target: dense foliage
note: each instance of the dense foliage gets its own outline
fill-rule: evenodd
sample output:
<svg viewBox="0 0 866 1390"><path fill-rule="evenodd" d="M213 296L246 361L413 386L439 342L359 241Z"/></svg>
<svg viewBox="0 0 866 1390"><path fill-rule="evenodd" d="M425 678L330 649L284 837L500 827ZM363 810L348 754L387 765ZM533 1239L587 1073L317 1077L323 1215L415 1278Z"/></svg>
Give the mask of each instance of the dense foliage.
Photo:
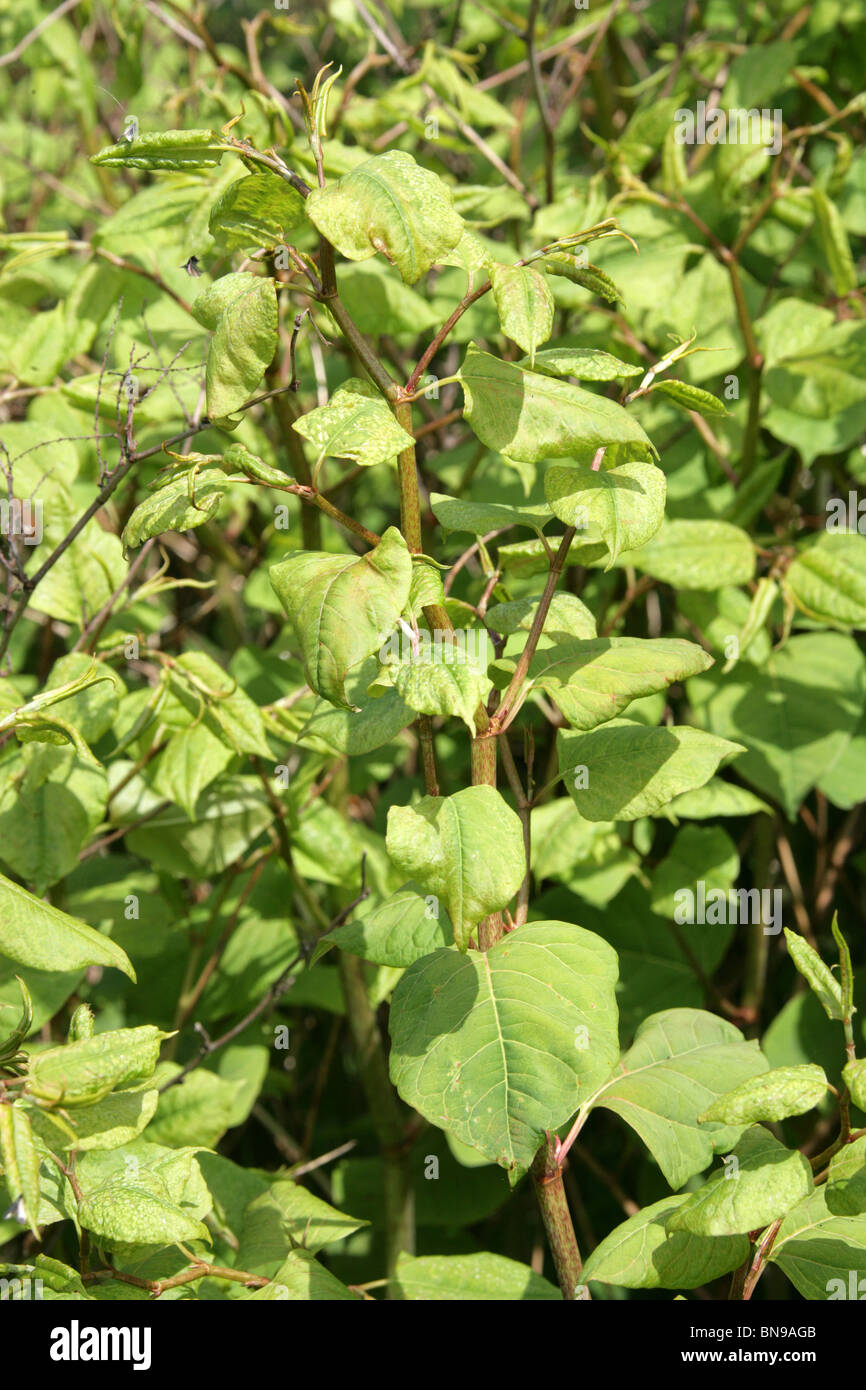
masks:
<svg viewBox="0 0 866 1390"><path fill-rule="evenodd" d="M315 6L19 0L0 14L0 451L4 605L0 647L0 1296L54 1299L837 1299L866 1295L866 966L861 795L866 784L866 460L864 12L856 0L685 3L547 0L328 0Z"/></svg>

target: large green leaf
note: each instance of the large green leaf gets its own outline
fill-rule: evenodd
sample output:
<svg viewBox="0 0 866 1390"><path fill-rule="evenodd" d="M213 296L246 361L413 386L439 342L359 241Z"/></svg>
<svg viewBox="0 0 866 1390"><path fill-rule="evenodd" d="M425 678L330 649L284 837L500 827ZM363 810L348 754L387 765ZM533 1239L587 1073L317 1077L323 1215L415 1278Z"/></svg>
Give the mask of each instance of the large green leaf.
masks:
<svg viewBox="0 0 866 1390"><path fill-rule="evenodd" d="M247 176L230 184L213 205L207 226L213 237L231 250L270 247L285 239L285 233L303 224L306 220L303 198L300 193L275 174L268 171Z"/></svg>
<svg viewBox="0 0 866 1390"><path fill-rule="evenodd" d="M450 796L426 796L410 807L391 806L388 814L387 847L390 857L400 870L412 876L426 891L443 899L454 927L455 942L464 952L481 919L505 906L521 886L525 868L522 829L519 818L494 788L482 785L462 789Z"/></svg>
<svg viewBox="0 0 866 1390"><path fill-rule="evenodd" d="M709 590L748 583L753 577L755 568L755 553L751 540L745 531L725 521L664 521L651 541L635 551L629 551L620 555L620 564L632 565L654 578L684 590Z"/></svg>
<svg viewBox="0 0 866 1390"><path fill-rule="evenodd" d="M785 589L803 613L825 624L845 630L866 628L866 538L858 533L829 532L822 533L801 550L786 572L784 579Z"/></svg>
<svg viewBox="0 0 866 1390"><path fill-rule="evenodd" d="M600 446L627 445L634 460L651 460L656 452L637 420L615 402L572 384L520 368L469 345L460 374L465 396L465 417L482 443L519 462L538 462L553 457L573 457L589 463Z"/></svg>
<svg viewBox="0 0 866 1390"><path fill-rule="evenodd" d="M350 378L335 391L326 405L313 410L294 421L293 428L315 446L318 460L326 456L346 458L361 466L370 466L390 460L414 443L413 437L400 426L386 402L372 386L357 378Z"/></svg>
<svg viewBox="0 0 866 1390"><path fill-rule="evenodd" d="M352 708L346 696L344 683L349 670L374 653L393 631L409 597L412 573L411 557L401 533L391 526L374 549L361 557L332 555L316 552L297 552L270 570L271 583L289 617L303 655L309 685L332 704L345 709Z"/></svg>
<svg viewBox="0 0 866 1390"><path fill-rule="evenodd" d="M617 1227L597 1245L584 1265L581 1278L584 1283L594 1281L626 1288L690 1289L705 1285L738 1267L748 1255L749 1241L743 1236L710 1237L698 1235L686 1230L671 1230L668 1221L689 1198L688 1193L670 1196L643 1208Z"/></svg>
<svg viewBox="0 0 866 1390"><path fill-rule="evenodd" d="M210 1232L201 1219L211 1210L212 1201L196 1162L194 1148L168 1149L139 1138L120 1149L90 1151L82 1155L75 1168L83 1197L78 1206L78 1220L105 1250L128 1245L160 1246L193 1241L211 1242Z"/></svg>
<svg viewBox="0 0 866 1390"><path fill-rule="evenodd" d="M50 1109L39 1113L38 1130L54 1152L73 1149L83 1153L91 1149L111 1149L120 1147L135 1139L149 1123L155 1114L159 1097L157 1088L118 1091L95 1103L77 1107L69 1117L75 1136L70 1135L66 1125L55 1124Z"/></svg>
<svg viewBox="0 0 866 1390"><path fill-rule="evenodd" d="M804 332L791 331L790 314L781 317L782 331L773 333L772 353L763 374L764 425L777 438L795 447L807 468L818 455L836 453L861 440L866 423L866 396L863 389L866 378L866 325L859 321L841 321L824 326L807 313L813 307L799 298L782 301L761 321L760 328L783 306L793 304L804 325Z"/></svg>
<svg viewBox="0 0 866 1390"><path fill-rule="evenodd" d="M698 1119L718 1097L749 1078L765 1072L769 1065L755 1042L746 1042L737 1028L726 1021L701 1010L673 1009L649 1016L638 1030L632 1047L623 1056L611 1077L592 1099L592 1103L614 1111L632 1126L653 1154L670 1186L675 1190L710 1164L715 1148L725 1149L735 1142L739 1131L712 1124L699 1125Z"/></svg>
<svg viewBox="0 0 866 1390"><path fill-rule="evenodd" d="M349 1236L368 1223L327 1203L298 1183L285 1178L276 1178L266 1191L254 1198L244 1211L238 1256L240 1266L271 1277L294 1248L300 1245L313 1256L323 1247Z"/></svg>
<svg viewBox="0 0 866 1390"><path fill-rule="evenodd" d="M549 1300L562 1301L560 1291L525 1265L496 1254L483 1252L479 1254L417 1257L401 1255L398 1261L394 1285L397 1297L413 1301L502 1301Z"/></svg>
<svg viewBox="0 0 866 1390"><path fill-rule="evenodd" d="M474 716L480 704L486 701L491 682L487 674L487 653L479 655L467 646L443 643L439 649L429 643L407 659L389 664L386 668L389 677L404 703L412 710L432 716L454 715L462 719L470 735L474 736Z"/></svg>
<svg viewBox="0 0 866 1390"><path fill-rule="evenodd" d="M268 757L271 753L266 738L264 721L258 707L223 668L203 651L190 651L179 656L169 668L171 690L196 721L201 720L209 732L234 752Z"/></svg>
<svg viewBox="0 0 866 1390"><path fill-rule="evenodd" d="M485 953L439 950L410 966L396 987L391 1005L391 1077L402 1097L424 1117L509 1170L512 1181L528 1168L546 1132L563 1125L609 1073L618 1052L615 1003L616 955L603 939L569 923L547 922L518 927Z"/></svg>
<svg viewBox="0 0 866 1390"><path fill-rule="evenodd" d="M545 349L536 353L533 366L535 371L558 377L574 376L580 380L606 381L629 378L642 375L644 368L626 363L609 353L598 349L569 347ZM524 361L519 365L528 365Z"/></svg>
<svg viewBox="0 0 866 1390"><path fill-rule="evenodd" d="M46 971L72 972L94 965L113 966L135 980L135 973L127 954L109 938L31 894L12 881L0 875L0 953L19 964Z"/></svg>
<svg viewBox="0 0 866 1390"><path fill-rule="evenodd" d="M454 209L450 190L434 173L419 166L409 153L392 150L358 164L334 184L312 191L306 201L306 213L322 235L350 260L363 261L381 252L397 267L405 283L414 284L461 240L464 223Z"/></svg>
<svg viewBox="0 0 866 1390"><path fill-rule="evenodd" d="M732 1124L774 1122L809 1111L817 1105L827 1092L828 1083L822 1068L814 1063L797 1066L776 1068L757 1077L753 1077L719 1098L700 1119Z"/></svg>
<svg viewBox="0 0 866 1390"><path fill-rule="evenodd" d="M206 374L206 407L211 420L228 417L251 397L276 352L278 337L278 312L274 279L247 272L236 272L223 277L196 299L192 309L198 321L214 333L207 353Z"/></svg>
<svg viewBox="0 0 866 1390"><path fill-rule="evenodd" d="M829 1184L816 1190L785 1217L768 1256L769 1260L779 1266L804 1298L811 1300L862 1298L866 1283L866 1214L840 1215L831 1210Z"/></svg>
<svg viewBox="0 0 866 1390"><path fill-rule="evenodd" d="M827 1208L836 1215L866 1215L866 1134L848 1143L831 1159L826 1189Z"/></svg>
<svg viewBox="0 0 866 1390"><path fill-rule="evenodd" d="M544 503L519 507L495 501L475 502L431 492L430 505L435 517L446 531L466 531L479 536L489 531L515 526L522 526L540 533L553 514L550 507Z"/></svg>
<svg viewBox="0 0 866 1390"><path fill-rule="evenodd" d="M657 811L679 793L704 785L724 762L743 751L743 746L687 726L648 727L626 719L615 719L587 734L562 729L558 735L559 773L583 817L589 820L634 820Z"/></svg>
<svg viewBox="0 0 866 1390"><path fill-rule="evenodd" d="M149 1078L154 1071L163 1039L170 1035L150 1024L135 1028L115 1029L37 1053L30 1063L26 1088L28 1093L42 1100L68 1106L89 1105L104 1098L116 1087L128 1086Z"/></svg>
<svg viewBox="0 0 866 1390"><path fill-rule="evenodd" d="M546 647L534 655L528 671L529 686L541 689L552 697L573 729L587 731L619 715L634 700L665 689L675 681L708 668L713 660L699 645L680 639L591 638L586 640L572 639ZM499 662L496 668L507 672L509 664Z"/></svg>
<svg viewBox="0 0 866 1390"><path fill-rule="evenodd" d="M795 817L800 803L830 764L845 753L866 702L866 661L852 637L836 633L804 633L791 638L781 649L775 650L761 669L742 661L727 677L713 673L690 680L688 692L698 722L717 735L739 740L747 747L736 768L757 789L778 801L791 819Z"/></svg>
<svg viewBox="0 0 866 1390"><path fill-rule="evenodd" d="M809 1194L813 1185L812 1171L808 1159L797 1150L790 1151L766 1129L757 1124L746 1131L733 1150L733 1158L727 1157L723 1168L715 1171L668 1220L667 1229L689 1231L698 1235L711 1236L745 1234L764 1227L788 1212Z"/></svg>
<svg viewBox="0 0 866 1390"><path fill-rule="evenodd" d="M356 1301L362 1298L360 1294L352 1291L323 1266L310 1252L301 1247L293 1250L275 1273L270 1284L241 1296L244 1301Z"/></svg>
<svg viewBox="0 0 866 1390"><path fill-rule="evenodd" d="M453 939L453 931L447 914L435 896L424 896L416 885L408 884L362 917L356 917L322 937L313 956L313 963L334 945L379 965L402 968L440 948L449 946Z"/></svg>
<svg viewBox="0 0 866 1390"><path fill-rule="evenodd" d="M545 276L531 266L519 267L493 263L490 268L490 276L495 303L503 333L529 355L530 365L533 365L536 349L552 335L554 312L554 301Z"/></svg>
<svg viewBox="0 0 866 1390"><path fill-rule="evenodd" d="M653 536L663 522L667 482L664 473L653 464L642 462L627 462L605 470L578 469L556 466L549 468L545 475L545 495L556 516L566 524L580 529L597 528L610 552L609 569L622 550L640 547Z"/></svg>
<svg viewBox="0 0 866 1390"><path fill-rule="evenodd" d="M226 474L219 467L207 467L198 472L193 483L186 472L174 478L141 501L135 509L126 524L121 539L125 549L136 547L148 539L168 531L182 531L195 528L203 524L216 513L231 484Z"/></svg>

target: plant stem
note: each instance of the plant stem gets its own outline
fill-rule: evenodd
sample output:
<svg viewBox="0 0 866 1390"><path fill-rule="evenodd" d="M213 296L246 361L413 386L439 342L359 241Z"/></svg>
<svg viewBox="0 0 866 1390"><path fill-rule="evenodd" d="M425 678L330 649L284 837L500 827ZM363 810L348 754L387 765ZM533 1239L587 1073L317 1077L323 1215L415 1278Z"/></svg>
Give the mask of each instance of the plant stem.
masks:
<svg viewBox="0 0 866 1390"><path fill-rule="evenodd" d="M559 548L552 560L544 591L535 613L527 642L518 661L512 678L499 707L492 719L492 726L499 732L503 732L513 718L512 707L525 678L542 632L548 611L576 531L575 527L568 527L564 533Z"/></svg>
<svg viewBox="0 0 866 1390"><path fill-rule="evenodd" d="M581 1279L582 1263L564 1189L562 1171L556 1158L553 1140L548 1137L536 1156L531 1169L532 1181L541 1212L546 1234L554 1262L563 1299L573 1302Z"/></svg>
<svg viewBox="0 0 866 1390"><path fill-rule="evenodd" d="M369 999L361 961L358 957L339 951L338 962L348 1018L363 1089L382 1151L384 1174L386 1269L388 1280L393 1279L400 1252L414 1253L414 1207L405 1126L398 1100L392 1087L378 1023Z"/></svg>
<svg viewBox="0 0 866 1390"><path fill-rule="evenodd" d="M759 914L759 920L749 924L746 947L745 973L742 1006L755 1024L759 1019L765 986L770 937L765 933L763 920ZM762 815L756 820L753 871L755 886L760 892L770 884L770 863L774 846L774 821L771 816Z"/></svg>

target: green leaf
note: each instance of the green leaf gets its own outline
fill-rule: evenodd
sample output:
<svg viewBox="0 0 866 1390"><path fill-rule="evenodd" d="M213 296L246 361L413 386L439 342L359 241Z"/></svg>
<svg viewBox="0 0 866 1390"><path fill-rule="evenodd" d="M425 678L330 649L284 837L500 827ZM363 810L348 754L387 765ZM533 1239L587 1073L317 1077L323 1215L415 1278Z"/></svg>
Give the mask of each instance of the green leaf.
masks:
<svg viewBox="0 0 866 1390"><path fill-rule="evenodd" d="M40 1178L40 1155L34 1143L30 1116L20 1100L12 1103L0 1103L0 1151L6 1183L13 1202L20 1199L26 1221L38 1241L40 1237L37 1221L39 1210Z"/></svg>
<svg viewBox="0 0 866 1390"><path fill-rule="evenodd" d="M805 1113L817 1106L827 1091L829 1084L822 1068L814 1064L775 1068L760 1076L752 1078L719 1098L699 1119L703 1122L716 1121L727 1124L754 1124L760 1122L774 1122Z"/></svg>
<svg viewBox="0 0 866 1390"><path fill-rule="evenodd" d="M500 323L503 333L529 355L530 365L534 363L536 349L551 336L554 316L554 301L544 275L530 266L520 267L493 263L490 268L490 279Z"/></svg>
<svg viewBox="0 0 866 1390"><path fill-rule="evenodd" d="M458 716L463 722L472 738L475 732L474 715L489 693L491 683L487 673L487 654L478 655L466 645L459 646L445 642L439 647L426 643L408 658L386 667L402 700L413 711L433 716Z"/></svg>
<svg viewBox="0 0 866 1390"><path fill-rule="evenodd" d="M598 448L615 444L628 445L635 459L653 459L655 450L638 422L615 402L575 385L523 369L469 345L460 374L465 396L465 417L483 444L519 462L538 462L556 456L575 457L588 462Z"/></svg>
<svg viewBox="0 0 866 1390"><path fill-rule="evenodd" d="M234 751L203 723L196 723L173 734L166 744L158 762L153 784L155 791L181 807L191 820L195 820L195 809L200 795L211 782L223 772L232 759Z"/></svg>
<svg viewBox="0 0 866 1390"><path fill-rule="evenodd" d="M134 981L136 976L127 954L109 938L31 894L0 874L0 954L22 965L45 971L71 972L95 965L114 966Z"/></svg>
<svg viewBox="0 0 866 1390"><path fill-rule="evenodd" d="M175 130L166 132L142 135L133 141L124 140L104 148L91 158L91 163L104 167L123 167L147 170L185 170L214 167L219 164L226 147L224 139L212 130Z"/></svg>
<svg viewBox="0 0 866 1390"><path fill-rule="evenodd" d="M317 461L326 456L346 458L361 466L371 466L391 460L414 443L413 437L400 426L386 402L373 387L357 378L350 378L334 392L327 404L309 412L293 422L293 429L313 444L317 452Z"/></svg>
<svg viewBox="0 0 866 1390"><path fill-rule="evenodd" d="M519 507L497 502L475 502L431 492L430 503L434 515L446 531L453 532L466 531L479 537L489 531L514 526L523 526L540 534L553 514L550 507L546 504Z"/></svg>
<svg viewBox="0 0 866 1390"><path fill-rule="evenodd" d="M761 669L742 661L728 677L714 672L691 679L687 691L698 723L720 736L740 740L747 747L736 769L761 792L779 802L792 820L805 796L847 752L866 701L866 662L854 638L838 633L800 633L771 654Z"/></svg>
<svg viewBox="0 0 866 1390"><path fill-rule="evenodd" d="M68 1266L41 1253L36 1255L32 1264L0 1264L0 1275L11 1280L17 1278L24 1284L25 1279L32 1281L31 1288L40 1290L38 1294L33 1293L32 1297L45 1301L95 1301L94 1295L87 1292L79 1274Z"/></svg>
<svg viewBox="0 0 866 1390"><path fill-rule="evenodd" d="M253 1272L277 1277L276 1272L295 1246L301 1246L311 1255L334 1242L345 1239L369 1223L336 1208L291 1179L278 1177L270 1183L268 1190L255 1197L245 1208L238 1252L238 1265Z"/></svg>
<svg viewBox="0 0 866 1390"><path fill-rule="evenodd" d="M345 709L353 708L347 700L344 682L349 671L378 649L395 627L409 597L412 573L411 557L401 533L391 526L374 549L361 557L332 555L316 552L298 552L270 569L271 583L289 617L302 652L309 685L332 704Z"/></svg>
<svg viewBox="0 0 866 1390"><path fill-rule="evenodd" d="M668 1219L691 1199L688 1194L670 1196L643 1208L621 1224L597 1245L585 1263L581 1277L583 1284L593 1281L626 1288L690 1289L706 1285L738 1267L749 1253L749 1241L743 1236L706 1237L684 1230L671 1230Z"/></svg>
<svg viewBox="0 0 866 1390"><path fill-rule="evenodd" d="M226 671L204 652L192 651L179 656L169 668L171 690L195 719L201 719L208 730L234 752L269 757L270 751L261 714L257 706Z"/></svg>
<svg viewBox="0 0 866 1390"><path fill-rule="evenodd" d="M841 298L857 289L858 276L847 233L841 216L836 206L819 186L812 185L812 198L819 238L830 272L835 294Z"/></svg>
<svg viewBox="0 0 866 1390"><path fill-rule="evenodd" d="M784 589L803 613L823 624L847 631L866 628L866 536L829 531L820 534L802 549L784 575Z"/></svg>
<svg viewBox="0 0 866 1390"><path fill-rule="evenodd" d="M56 661L46 681L43 693L28 704L53 705L58 715L73 726L88 743L95 743L106 733L113 723L124 687L119 677L109 665L83 652L71 652ZM64 689L68 694L62 695Z"/></svg>
<svg viewBox="0 0 866 1390"><path fill-rule="evenodd" d="M170 530L178 532L198 527L210 519L218 510L223 499L231 485L225 473L219 467L204 468L197 473L193 484L187 472L178 476L140 502L126 523L121 539L125 550L138 546L146 540Z"/></svg>
<svg viewBox="0 0 866 1390"><path fill-rule="evenodd" d="M639 548L656 533L663 521L666 493L666 479L662 470L650 463L630 462L607 469L593 470L553 466L545 473L545 495L555 515L567 525L583 530L591 525L599 531L611 554L606 568L610 568L622 550Z"/></svg>
<svg viewBox="0 0 866 1390"><path fill-rule="evenodd" d="M352 1291L319 1263L309 1251L302 1249L295 1249L275 1273L272 1282L263 1288L241 1296L243 1301L358 1301L361 1295Z"/></svg>
<svg viewBox="0 0 866 1390"><path fill-rule="evenodd" d="M640 1025L631 1048L625 1053L609 1081L592 1098L591 1103L613 1111L627 1121L651 1151L671 1188L675 1190L710 1164L715 1147L724 1149L736 1140L738 1131L708 1125L700 1126L698 1120L716 1098L746 1080L768 1070L768 1064L755 1042L746 1042L739 1030L726 1021L700 1010L678 1008L651 1015Z"/></svg>
<svg viewBox="0 0 866 1390"><path fill-rule="evenodd" d="M558 592L553 595L543 626L540 645L557 643L572 637L581 638L593 638L597 635L595 618L587 606L576 596L566 592ZM507 635L530 630L540 601L540 596L523 598L491 606L487 613L487 627L500 634Z"/></svg>
<svg viewBox="0 0 866 1390"><path fill-rule="evenodd" d="M728 1156L724 1168L715 1171L668 1220L667 1230L684 1230L703 1236L736 1235L762 1229L788 1212L811 1192L813 1185L812 1171L808 1160L801 1152L788 1149L763 1127L757 1125L747 1130L733 1150L734 1164Z"/></svg>
<svg viewBox="0 0 866 1390"><path fill-rule="evenodd" d="M652 383L647 394L661 394L686 411L696 411L705 416L727 416L729 412L724 404L707 390L685 382L673 379L666 379Z"/></svg>
<svg viewBox="0 0 866 1390"><path fill-rule="evenodd" d="M680 819L712 819L718 817L731 817L752 815L757 812L770 812L770 807L747 789L719 778L713 778L702 787L680 795L662 809L661 814L676 823Z"/></svg>
<svg viewBox="0 0 866 1390"><path fill-rule="evenodd" d="M206 1226L160 1192L139 1185L133 1181L117 1181L90 1193L78 1205L78 1219L82 1227L90 1232L99 1244L109 1248L118 1244L151 1245L160 1246L193 1241L210 1241L210 1235Z"/></svg>
<svg viewBox="0 0 866 1390"><path fill-rule="evenodd" d="M411 965L396 986L391 1007L391 1078L404 1100L430 1121L510 1171L513 1180L529 1167L546 1130L558 1129L608 1074L617 1054L614 952L600 937L565 922L542 922L516 928L485 953L440 950Z"/></svg>
<svg viewBox="0 0 866 1390"><path fill-rule="evenodd" d="M414 712L407 707L394 689L388 689L374 698L367 692L378 670L378 660L371 656L347 674L345 686L349 709L338 709L325 700L317 700L308 720L297 735L298 741L317 740L334 751L351 756L361 756L387 744L414 719Z"/></svg>
<svg viewBox="0 0 866 1390"><path fill-rule="evenodd" d="M686 726L647 727L625 719L614 720L588 734L563 730L558 734L559 771L581 815L588 820L634 820L654 813L680 793L704 785L722 765L744 750L742 746Z"/></svg>
<svg viewBox="0 0 866 1390"><path fill-rule="evenodd" d="M678 894L684 889L695 892L700 881L704 882L704 890L707 896L714 890L721 890L725 895L735 882L739 872L740 860L735 845L726 832L719 827L687 826L678 832L666 857L652 872L651 901L653 911L668 918L674 918L678 904Z"/></svg>
<svg viewBox="0 0 866 1390"><path fill-rule="evenodd" d="M598 267L565 251L547 253L537 263L550 273L566 277L571 281L589 290L609 303L624 303L623 297L614 282Z"/></svg>
<svg viewBox="0 0 866 1390"><path fill-rule="evenodd" d="M247 272L227 274L197 297L192 307L196 319L214 333L208 349L206 368L206 409L211 420L228 417L250 398L274 356L278 340L278 311L274 279Z"/></svg>
<svg viewBox="0 0 866 1390"><path fill-rule="evenodd" d="M836 1215L866 1215L866 1134L858 1139L847 1143L830 1161L826 1192L826 1203L829 1210ZM862 1103L857 1102L862 1109Z"/></svg>
<svg viewBox="0 0 866 1390"><path fill-rule="evenodd" d="M668 688L672 683L711 665L713 660L699 645L680 639L592 638L586 640L570 639L535 652L528 673L529 689L538 688L551 696L572 728L587 731L619 715L634 700ZM511 663L498 662L494 669L506 670Z"/></svg>
<svg viewBox="0 0 866 1390"><path fill-rule="evenodd" d="M139 1138L118 1149L89 1151L81 1156L75 1168L83 1196L77 1210L80 1225L91 1232L99 1246L109 1250L130 1245L155 1247L193 1241L211 1242L211 1235L201 1219L210 1211L213 1203L195 1159L196 1148L170 1149Z"/></svg>
<svg viewBox="0 0 866 1390"><path fill-rule="evenodd" d="M150 1077L154 1071L163 1039L171 1035L151 1025L114 1030L37 1053L30 1062L26 1091L35 1097L67 1106L89 1105L102 1099L117 1087L129 1086Z"/></svg>
<svg viewBox="0 0 866 1390"><path fill-rule="evenodd" d="M395 1297L411 1301L502 1301L549 1300L562 1301L560 1291L526 1265L496 1254L483 1252L469 1255L415 1257L403 1254L399 1257L394 1281Z"/></svg>
<svg viewBox="0 0 866 1390"><path fill-rule="evenodd" d="M866 1059L850 1060L843 1069L842 1078L848 1089L855 1105L860 1109L866 1111Z"/></svg>
<svg viewBox="0 0 866 1390"><path fill-rule="evenodd" d="M816 1190L785 1217L768 1256L769 1261L778 1265L805 1299L818 1301L838 1299L861 1298L866 1276L866 1215L838 1215L831 1209L829 1184Z"/></svg>
<svg viewBox="0 0 866 1390"><path fill-rule="evenodd" d="M754 576L756 554L747 532L726 522L673 520L664 522L652 540L638 550L621 555L619 563L631 565L656 579L684 590L698 589L709 590L748 583Z"/></svg>
<svg viewBox="0 0 866 1390"><path fill-rule="evenodd" d="M409 153L392 150L359 163L336 183L312 191L306 201L306 213L322 235L350 260L363 261L381 252L397 267L405 283L414 284L449 251L456 246L464 231L463 223L453 207L450 189L433 173L419 166Z"/></svg>
<svg viewBox="0 0 866 1390"><path fill-rule="evenodd" d="M117 1091L94 1103L76 1107L74 1114L70 1117L74 1131L74 1138L54 1124L51 1110L40 1111L38 1123L39 1132L54 1151L74 1149L81 1152L119 1148L134 1140L150 1122L155 1114L159 1097L157 1089Z"/></svg>
<svg viewBox="0 0 866 1390"><path fill-rule="evenodd" d="M286 232L303 225L306 220L304 200L299 192L273 173L265 172L251 175L230 184L213 205L207 227L215 239L230 250L270 247L285 240Z"/></svg>
<svg viewBox="0 0 866 1390"><path fill-rule="evenodd" d="M453 931L449 917L435 896L424 896L416 885L408 884L363 917L353 919L322 937L318 943L312 958L312 964L334 945L381 966L402 968L438 949L452 945Z"/></svg>
<svg viewBox="0 0 866 1390"><path fill-rule="evenodd" d="M524 875L524 851L521 822L496 789L485 785L465 788L447 797L424 797L410 807L393 806L389 809L386 838L388 853L395 865L422 885L423 890L443 898L454 927L455 940L461 951L466 952L471 936L482 919L505 906L518 891Z"/></svg>
<svg viewBox="0 0 866 1390"><path fill-rule="evenodd" d="M161 1091L157 1113L147 1131L148 1140L174 1149L195 1143L214 1149L232 1123L234 1107L240 1084L200 1067L178 1084ZM180 1066L168 1064L160 1067L156 1079L161 1086L180 1072Z"/></svg>
<svg viewBox="0 0 866 1390"><path fill-rule="evenodd" d="M836 453L860 441L866 424L866 397L863 384L866 377L866 326L860 320L818 324L807 311L815 307L797 297L775 305L778 312L786 302L796 304L796 313L808 331L799 331L790 324L790 316L781 315L781 324L774 323L769 313L774 332L771 342L776 354L762 376L764 408L761 424L777 438L795 447L807 468L819 455Z"/></svg>
<svg viewBox="0 0 866 1390"><path fill-rule="evenodd" d="M798 971L807 981L820 1002L828 1018L832 1020L843 1020L844 1012L840 983L829 968L810 944L803 937L785 927L785 935L790 955Z"/></svg>
<svg viewBox="0 0 866 1390"><path fill-rule="evenodd" d="M627 379L642 375L644 368L623 362L608 352L592 348L569 348L546 349L535 353L534 363L520 362L520 366L532 365L535 372L558 377L574 376L580 380L606 381Z"/></svg>

